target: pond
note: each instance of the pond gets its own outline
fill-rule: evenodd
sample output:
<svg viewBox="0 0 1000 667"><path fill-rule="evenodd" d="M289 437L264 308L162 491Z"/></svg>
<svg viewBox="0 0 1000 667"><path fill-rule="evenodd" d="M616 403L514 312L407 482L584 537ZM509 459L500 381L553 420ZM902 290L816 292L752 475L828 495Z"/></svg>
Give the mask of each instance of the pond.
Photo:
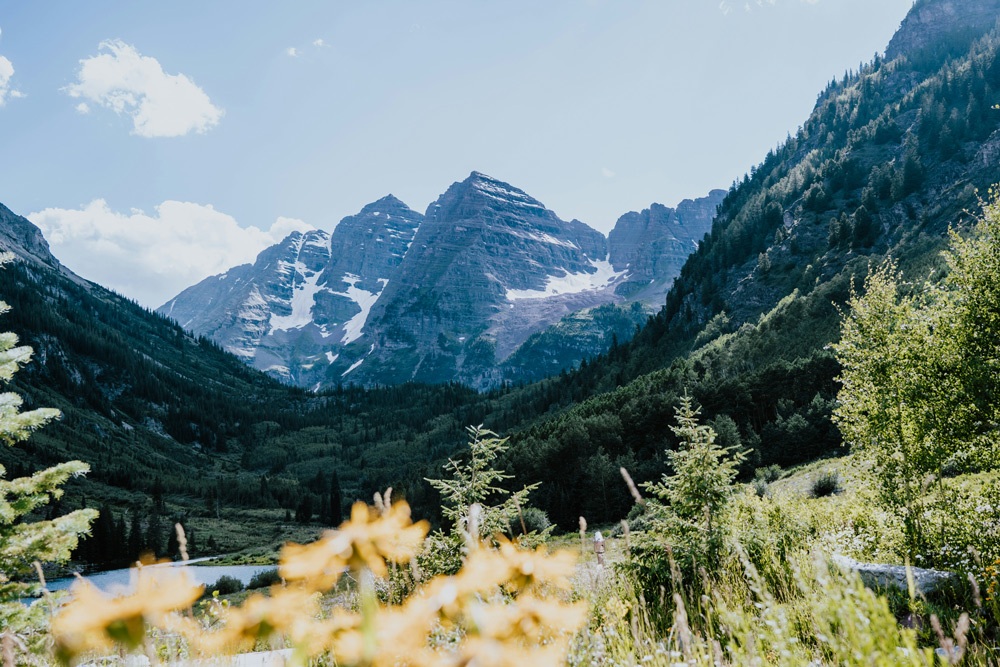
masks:
<svg viewBox="0 0 1000 667"><path fill-rule="evenodd" d="M215 583L221 576L228 576L237 579L246 585L254 575L267 570L275 569L277 565L233 565L221 566L190 564L187 569L196 582L208 586ZM83 577L103 591L116 594L129 591L132 586L133 571L129 569L118 569L89 574ZM47 581L50 592L69 588L76 579L75 577L66 577ZM146 567L150 570L158 570L180 566L180 562Z"/></svg>

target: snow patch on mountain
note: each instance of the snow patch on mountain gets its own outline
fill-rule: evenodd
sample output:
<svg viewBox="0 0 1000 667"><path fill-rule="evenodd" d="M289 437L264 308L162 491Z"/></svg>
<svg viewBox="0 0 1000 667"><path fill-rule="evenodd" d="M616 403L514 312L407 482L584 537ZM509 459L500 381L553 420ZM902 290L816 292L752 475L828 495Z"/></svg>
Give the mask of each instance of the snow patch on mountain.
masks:
<svg viewBox="0 0 1000 667"><path fill-rule="evenodd" d="M545 210L542 204L522 191L474 171L473 175L475 179L474 188L489 198L499 201L513 203L524 207Z"/></svg>
<svg viewBox="0 0 1000 667"><path fill-rule="evenodd" d="M293 288L293 294L290 301L291 313L283 316L271 313L270 320L270 331L286 331L301 328L313 322L312 311L315 301L315 295L323 289L317 284L322 272L309 272L302 262L297 262L294 267L296 275L301 274L304 280Z"/></svg>
<svg viewBox="0 0 1000 667"><path fill-rule="evenodd" d="M510 301L544 298L560 295L571 294L603 289L608 287L624 275L626 271L616 272L609 262L605 260L590 260L590 264L595 268L595 272L566 272L561 276L549 275L542 290L506 290L506 298Z"/></svg>
<svg viewBox="0 0 1000 667"><path fill-rule="evenodd" d="M372 344L369 350L364 357L355 362L345 371L341 375L342 378L347 375L359 367L374 350L375 348L375 344Z"/></svg>
<svg viewBox="0 0 1000 667"><path fill-rule="evenodd" d="M375 293L369 292L355 286L362 279L358 276L353 274L346 274L344 280L348 285L346 292L335 292L336 295L347 297L359 306L360 312L354 316L344 324L344 334L341 340L342 345L347 345L361 337L363 328L368 318L372 307L384 290L387 279L378 279L383 288Z"/></svg>
<svg viewBox="0 0 1000 667"><path fill-rule="evenodd" d="M532 240L559 246L577 250L580 248L571 241L560 239L547 233L541 232L524 232L512 230L509 232L517 238Z"/></svg>

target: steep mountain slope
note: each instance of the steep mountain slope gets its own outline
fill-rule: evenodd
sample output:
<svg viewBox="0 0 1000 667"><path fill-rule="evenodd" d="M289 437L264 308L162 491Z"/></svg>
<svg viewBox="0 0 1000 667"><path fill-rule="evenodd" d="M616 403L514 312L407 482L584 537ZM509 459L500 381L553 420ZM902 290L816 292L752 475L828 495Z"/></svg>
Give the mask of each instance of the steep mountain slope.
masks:
<svg viewBox="0 0 1000 667"><path fill-rule="evenodd" d="M707 197L684 200L674 209L656 203L640 212L630 212L620 217L608 237L609 259L614 269L623 273L623 279L616 284L615 293L626 300L621 303L612 303L571 313L546 329L532 335L501 363L500 374L506 381L527 382L537 381L577 367L587 359L603 353L620 343L627 342L648 318L662 307L666 293L690 254L695 251L708 230L726 193L722 190L713 190Z"/></svg>
<svg viewBox="0 0 1000 667"><path fill-rule="evenodd" d="M1000 0L918 0L903 21L887 47L885 54L887 60L918 54L929 47L938 48L952 40L967 40L993 28L1000 16Z"/></svg>
<svg viewBox="0 0 1000 667"><path fill-rule="evenodd" d="M572 311L614 300L613 287L623 274L615 272L608 261L605 236L577 221L566 223L526 193L475 171L468 179L452 186L431 206L396 279L374 307L367 332L373 347L350 379L394 383L411 380L431 382L462 381L480 385L498 361L509 355L527 336Z"/></svg>
<svg viewBox="0 0 1000 667"><path fill-rule="evenodd" d="M993 0L963 3L955 25L939 22L919 39L908 35L919 17L933 11L939 18L952 3L943 0L917 3L894 43L912 45L892 61L880 58L824 90L803 129L730 189L707 238L689 258L667 296L666 305L633 340L575 373L550 381L547 395L583 401L554 419L538 422L516 435L507 463L519 481L543 479L540 495L555 519L570 527L581 512L597 520L614 520L627 510L631 502L616 478L619 465L641 480L655 478L663 469L662 448L672 445L673 410L685 391L695 396L725 444L741 443L752 451L747 467L774 462L790 466L836 448L841 439L829 420L837 389L837 363L825 346L839 335L837 305L845 302L853 282L859 286L870 265L892 255L908 279L923 280L945 269L939 257L950 224L961 230L978 203L976 195L1000 180L1000 113L991 107L1000 101L1000 35L994 30L983 36L991 20L969 26L967 15L988 17Z"/></svg>
<svg viewBox="0 0 1000 667"><path fill-rule="evenodd" d="M532 381L580 364L582 360L606 350L613 337L627 341L637 325L662 304L665 293L686 258L708 230L724 191L714 191L708 197L682 202L676 210L656 204L643 212L622 215L609 239L578 221L565 222L523 191L475 171L465 181L453 184L428 210L426 220L391 195L365 207L359 215L344 219L331 236L319 231L293 235L261 254L254 265L240 266L187 289L158 310L197 334L207 336L254 366L288 382L316 389L344 384L395 384L406 381L447 382L456 380L480 387L494 386L504 381ZM626 301L642 303L645 309L604 309L595 317L572 315L583 309ZM531 337L530 351L513 353Z"/></svg>

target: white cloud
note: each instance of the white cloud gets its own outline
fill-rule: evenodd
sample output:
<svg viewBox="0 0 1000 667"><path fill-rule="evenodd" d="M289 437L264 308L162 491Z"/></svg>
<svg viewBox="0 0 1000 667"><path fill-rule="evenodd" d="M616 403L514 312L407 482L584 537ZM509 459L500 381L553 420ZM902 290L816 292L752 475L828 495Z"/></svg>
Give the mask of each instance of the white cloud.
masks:
<svg viewBox="0 0 1000 667"><path fill-rule="evenodd" d="M743 3L744 12L751 12L753 9L753 4L760 8L767 6L776 6L776 0L753 0L753 2L747 1ZM719 8L724 15L728 15L737 4L732 0L720 0ZM800 2L811 4L817 4L820 0L800 0Z"/></svg>
<svg viewBox="0 0 1000 667"><path fill-rule="evenodd" d="M283 239L293 232L297 231L302 232L314 229L313 226L299 219L279 216L269 229L268 233L276 242Z"/></svg>
<svg viewBox="0 0 1000 667"><path fill-rule="evenodd" d="M78 113L82 114L86 114L90 112L90 107L84 102L80 102L75 108Z"/></svg>
<svg viewBox="0 0 1000 667"><path fill-rule="evenodd" d="M287 55L288 55L292 57L296 57L298 56L298 52L296 48L294 47L289 47L286 51Z"/></svg>
<svg viewBox="0 0 1000 667"><path fill-rule="evenodd" d="M604 177L610 179L610 178L614 178L615 174L616 173L606 167L602 167L601 172Z"/></svg>
<svg viewBox="0 0 1000 667"><path fill-rule="evenodd" d="M185 135L193 131L203 133L217 125L224 114L223 110L213 105L205 92L184 74L166 74L155 58L141 55L134 47L119 40L101 42L99 48L103 53L80 61L77 82L63 89L73 98L82 98L131 117L134 125L133 133L145 137L172 137Z"/></svg>
<svg viewBox="0 0 1000 667"><path fill-rule="evenodd" d="M97 199L78 209L49 208L28 216L42 231L56 256L68 267L83 277L115 290L149 307L158 307L185 288L209 276L223 272L237 265L253 261L261 250L279 241L293 231L305 231L313 227L300 220L281 217L266 231L253 226L242 228L234 218L207 205L176 201L164 201L151 215L135 208L129 213L114 212L103 199Z"/></svg>
<svg viewBox="0 0 1000 667"><path fill-rule="evenodd" d="M11 80L14 73L14 69L10 60L3 56L0 56L0 106L4 105L7 99L19 98L24 96L21 92L16 90L11 87Z"/></svg>
<svg viewBox="0 0 1000 667"><path fill-rule="evenodd" d="M317 47L322 47L326 44L322 38L319 38L313 41L313 45Z"/></svg>

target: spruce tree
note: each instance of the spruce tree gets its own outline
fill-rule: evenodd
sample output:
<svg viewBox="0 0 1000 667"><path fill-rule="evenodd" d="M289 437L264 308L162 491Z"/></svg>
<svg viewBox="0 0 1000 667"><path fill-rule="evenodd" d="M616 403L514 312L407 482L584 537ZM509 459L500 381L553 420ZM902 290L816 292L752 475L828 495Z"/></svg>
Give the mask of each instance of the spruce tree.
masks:
<svg viewBox="0 0 1000 667"><path fill-rule="evenodd" d="M137 509L133 509L128 539L128 560L133 561L137 560L143 550L145 541L143 536L140 513Z"/></svg>
<svg viewBox="0 0 1000 667"><path fill-rule="evenodd" d="M335 526L340 524L343 518L342 495L338 473L334 471L331 481L330 494L330 523Z"/></svg>
<svg viewBox="0 0 1000 667"><path fill-rule="evenodd" d="M665 452L673 474L656 483L647 483L643 486L658 497L659 501L653 503L653 524L661 532L670 536L674 541L674 553L680 564L691 574L696 563L715 567L719 563L726 530L720 517L733 491L733 484L745 455L735 445L725 446L717 442L717 434L713 428L699 423L700 408L695 408L692 399L685 393L676 412L678 426L670 428L680 440L679 448Z"/></svg>

